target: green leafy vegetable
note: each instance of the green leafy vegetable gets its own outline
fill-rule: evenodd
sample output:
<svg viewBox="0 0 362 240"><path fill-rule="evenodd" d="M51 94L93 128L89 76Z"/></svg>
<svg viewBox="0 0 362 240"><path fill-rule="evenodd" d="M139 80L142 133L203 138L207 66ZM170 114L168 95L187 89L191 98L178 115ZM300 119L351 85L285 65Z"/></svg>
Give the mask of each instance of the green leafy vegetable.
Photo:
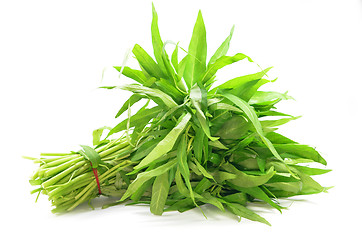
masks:
<svg viewBox="0 0 362 240"><path fill-rule="evenodd" d="M327 165L326 161L315 148L295 141L277 132L277 127L299 118L277 111L277 104L281 101L292 99L288 94L271 91L259 91L260 86L276 81L266 79L269 68L256 73L225 80L223 84L217 84L217 72L224 67L246 59L251 62L251 58L241 52L227 56L234 28L207 62L207 53L206 30L201 11L198 13L187 52L180 43L162 40L158 25L158 15L152 4L151 36L153 51L152 56L137 43L131 51L138 62L140 69L134 69L127 66L115 67L117 71L137 83L118 86L105 86L101 89L119 89L132 92L130 98L123 103L116 114L116 118L124 118L112 128L102 127L93 131L93 147L82 145L82 151L66 153L47 153L38 158L31 158L39 167L28 182L37 188L31 193L46 194L53 204L55 213L70 211L82 203L90 201L100 195L116 197L118 200L104 207L114 206L128 201L128 205L141 204L149 204L151 213L161 215L166 211L186 211L202 205L212 205L221 211L227 210L239 217L269 225L271 224L248 207L249 203L253 201L269 205L281 212L284 208L278 200L285 197L313 194L325 192L328 188L322 186L311 176L325 174L331 170L315 167L311 164ZM172 44L176 47L171 54L166 51L167 44ZM146 101L145 105L135 111L135 104L141 101ZM187 55L180 60L179 50L184 51ZM104 130L109 130L107 136L102 139Z"/></svg>

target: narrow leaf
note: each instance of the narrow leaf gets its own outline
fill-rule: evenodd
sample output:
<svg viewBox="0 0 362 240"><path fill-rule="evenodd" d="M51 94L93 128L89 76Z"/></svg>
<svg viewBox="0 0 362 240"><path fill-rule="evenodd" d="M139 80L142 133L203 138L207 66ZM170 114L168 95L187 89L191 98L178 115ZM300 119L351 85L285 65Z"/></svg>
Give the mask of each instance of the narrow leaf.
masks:
<svg viewBox="0 0 362 240"><path fill-rule="evenodd" d="M191 88L190 93L190 97L192 105L195 107L196 111L196 116L203 130L208 138L212 141L214 141L218 139L217 137L212 137L210 131L208 119L207 119L202 110L203 106L205 109L207 105L207 101L206 94L203 94L204 91L201 88L199 84L196 84Z"/></svg>
<svg viewBox="0 0 362 240"><path fill-rule="evenodd" d="M150 76L158 78L164 77L164 75L162 71L155 61L148 54L140 45L136 44L133 49L132 51L140 65Z"/></svg>
<svg viewBox="0 0 362 240"><path fill-rule="evenodd" d="M132 69L129 67L125 66L123 69L122 74L142 84L144 84L147 80L147 78L142 71L138 70ZM118 71L120 72L122 68L122 67L115 66L114 68Z"/></svg>
<svg viewBox="0 0 362 240"><path fill-rule="evenodd" d="M101 143L101 137L104 131L104 130L108 129L106 130L111 130L111 128L106 126L99 128L93 131L93 146L95 146Z"/></svg>
<svg viewBox="0 0 362 240"><path fill-rule="evenodd" d="M158 215L162 215L164 209L168 194L170 185L168 181L168 172L165 172L164 174L157 176L153 184L152 190L152 194L150 206L150 210L153 214Z"/></svg>
<svg viewBox="0 0 362 240"><path fill-rule="evenodd" d="M92 166L92 168L97 168L102 162L100 155L96 152L93 148L86 145L80 145L83 149L84 150L79 152L85 157L85 158L91 162Z"/></svg>
<svg viewBox="0 0 362 240"><path fill-rule="evenodd" d="M173 52L171 56L171 62L173 66L177 73L178 73L179 64L178 59L178 44L177 44L174 51Z"/></svg>
<svg viewBox="0 0 362 240"><path fill-rule="evenodd" d="M263 175L257 176L249 175L239 170L231 164L227 163L222 166L222 168L230 173L234 174L237 176L233 179L229 179L228 181L233 184L237 186L250 188L251 187L256 187L261 185L267 182L275 173L274 168L272 167Z"/></svg>
<svg viewBox="0 0 362 240"><path fill-rule="evenodd" d="M209 173L207 171L198 161L194 161L197 167L197 168L202 174L203 175L208 178L211 179L215 180L214 179L213 176Z"/></svg>
<svg viewBox="0 0 362 240"><path fill-rule="evenodd" d="M226 55L229 48L231 39L234 31L234 27L236 26L233 26L230 31L230 33L226 39L224 41L219 47L214 54L210 59L208 65L208 66L212 64L218 59L221 57Z"/></svg>
<svg viewBox="0 0 362 240"><path fill-rule="evenodd" d="M168 109L179 105L173 100L174 99L164 92L158 89L152 88L147 87L135 84L127 84L120 87L121 89L133 92L135 93L144 94L148 96L157 103L161 104L159 105L165 105Z"/></svg>
<svg viewBox="0 0 362 240"><path fill-rule="evenodd" d="M115 117L116 118L117 118L130 107L134 104L139 101L143 98L142 95L138 94L134 94L125 102L124 103L120 109L117 113Z"/></svg>
<svg viewBox="0 0 362 240"><path fill-rule="evenodd" d="M155 8L153 2L152 4L152 17L151 30L152 42L154 53L155 58L159 66L164 73L166 73L167 72L165 66L164 67L164 62L162 58L163 47L164 45L161 38L159 31L158 24L158 16Z"/></svg>
<svg viewBox="0 0 362 240"><path fill-rule="evenodd" d="M150 109L141 109L129 119L124 120L120 123L115 126L108 134L107 137L113 134L127 129L127 124L128 120L130 124L129 127L133 127L141 123L150 121L150 120L158 115L162 110L160 107L157 106Z"/></svg>
<svg viewBox="0 0 362 240"><path fill-rule="evenodd" d="M265 224L271 226L271 224L266 220L262 217L251 210L247 208L240 204L234 203L226 203L227 209L229 210L236 215L250 220L253 221L257 221Z"/></svg>
<svg viewBox="0 0 362 240"><path fill-rule="evenodd" d="M222 89L228 90L228 92L237 96L247 102L248 102L251 97L252 97L259 87L266 83L271 82L268 80L262 79L265 74L272 68L269 68L257 73L243 76L232 79L210 90L210 94L214 94L217 90Z"/></svg>
<svg viewBox="0 0 362 240"><path fill-rule="evenodd" d="M178 148L177 154L178 164L180 171L180 172L184 179L187 187L189 190L191 199L195 200L194 197L193 190L190 181L190 174L189 167L187 161L187 149L186 136L182 134Z"/></svg>
<svg viewBox="0 0 362 240"><path fill-rule="evenodd" d="M221 94L237 106L246 114L248 118L252 123L255 129L259 136L275 157L280 160L283 161L283 160L275 149L273 145L264 135L262 127L260 122L254 110L248 103L232 94L226 93Z"/></svg>
<svg viewBox="0 0 362 240"><path fill-rule="evenodd" d="M240 191L250 195L267 203L281 212L281 207L278 205L273 201L270 198L260 187L244 188L228 183L236 189Z"/></svg>
<svg viewBox="0 0 362 240"><path fill-rule="evenodd" d="M202 16L201 11L199 11L198 15L193 31L192 37L189 45L188 52L188 60L185 67L184 77L187 85L190 89L196 82L199 82L206 69L207 42L206 41L206 31L204 23Z"/></svg>
<svg viewBox="0 0 362 240"><path fill-rule="evenodd" d="M123 201L129 197L134 193L147 181L152 178L160 175L163 174L169 170L174 166L176 165L178 159L174 159L154 169L140 173L137 176L135 180L131 183L127 189L126 193L123 195L120 201Z"/></svg>
<svg viewBox="0 0 362 240"><path fill-rule="evenodd" d="M171 130L162 141L160 141L154 149L136 166L134 168L137 170L141 169L149 164L158 158L172 150L176 141L185 128L191 117L191 116L188 112L186 115L182 116L179 120L179 121L178 125Z"/></svg>
<svg viewBox="0 0 362 240"><path fill-rule="evenodd" d="M202 83L206 83L209 80L215 75L218 70L226 66L244 59L247 58L248 58L250 62L252 61L249 57L241 53L239 53L233 56L223 56L216 60L213 64L209 65L206 71L201 80Z"/></svg>

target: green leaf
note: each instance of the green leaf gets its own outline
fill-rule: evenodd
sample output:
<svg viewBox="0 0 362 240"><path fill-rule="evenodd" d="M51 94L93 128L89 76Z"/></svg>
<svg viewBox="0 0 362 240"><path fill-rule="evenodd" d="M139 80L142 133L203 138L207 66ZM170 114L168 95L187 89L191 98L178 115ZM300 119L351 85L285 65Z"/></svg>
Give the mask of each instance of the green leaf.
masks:
<svg viewBox="0 0 362 240"><path fill-rule="evenodd" d="M214 178L217 183L222 184L224 181L234 179L238 177L235 174L223 171L217 171L213 172L213 174Z"/></svg>
<svg viewBox="0 0 362 240"><path fill-rule="evenodd" d="M252 126L251 125L245 118L240 116L234 115L231 119L227 120L215 134L215 136L219 136L222 139L229 139L233 140L240 139L247 133Z"/></svg>
<svg viewBox="0 0 362 240"><path fill-rule="evenodd" d="M135 202L139 202L139 201L145 193L146 192L151 189L152 184L154 183L155 177L152 177L144 182L131 196L130 199L134 201ZM121 202L120 200L119 202Z"/></svg>
<svg viewBox="0 0 362 240"><path fill-rule="evenodd" d="M170 80L168 80L161 78L161 79L155 82L156 86L162 91L166 93L172 97L175 101L179 102L183 102L185 96L184 95L184 94L179 91L175 86L176 85L172 83L171 85Z"/></svg>
<svg viewBox="0 0 362 240"><path fill-rule="evenodd" d="M216 148L224 150L228 150L228 148L218 140L214 141L210 141L209 140L208 145L213 147Z"/></svg>
<svg viewBox="0 0 362 240"><path fill-rule="evenodd" d="M283 191L292 193L297 194L302 190L302 182L298 181L299 182L279 182L264 184L273 191L274 188L274 191L278 191L282 190Z"/></svg>
<svg viewBox="0 0 362 240"><path fill-rule="evenodd" d="M247 188L240 187L230 183L227 184L238 190L245 193L250 195L267 203L281 212L281 207L271 200L267 194L259 187L255 187Z"/></svg>
<svg viewBox="0 0 362 240"><path fill-rule="evenodd" d="M286 100L293 99L293 98L287 95L287 91L286 93L282 93L271 91L266 92L262 91L256 91L249 101L249 104L252 105L273 105L282 100Z"/></svg>
<svg viewBox="0 0 362 240"><path fill-rule="evenodd" d="M135 180L131 183L127 189L126 193L123 195L120 201L123 201L129 197L134 193L147 181L152 178L163 174L169 170L174 166L176 165L178 159L174 159L154 169L140 173L137 176Z"/></svg>
<svg viewBox="0 0 362 240"><path fill-rule="evenodd" d="M305 174L298 174L302 181L302 187L301 194L313 194L320 193L326 190L327 189L323 187L316 181L311 177Z"/></svg>
<svg viewBox="0 0 362 240"><path fill-rule="evenodd" d="M148 122L159 114L162 110L160 107L157 106L150 109L141 109L129 119L130 125L130 127L133 127L139 124L146 122ZM128 119L126 119L121 122L122 123L117 124L108 134L107 137L113 134L127 129L127 125Z"/></svg>
<svg viewBox="0 0 362 240"><path fill-rule="evenodd" d="M123 69L122 74L142 84L144 84L148 80L147 78L142 71L138 70L132 69L129 67L125 66ZM118 71L120 72L122 68L121 66L115 66L114 68Z"/></svg>
<svg viewBox="0 0 362 240"><path fill-rule="evenodd" d="M239 170L231 164L229 163L225 163L227 164L222 165L222 169L227 171L228 172L236 175L236 178L227 180L231 183L237 186L242 187L248 188L255 187L259 186L267 182L275 173L274 168L272 167L263 175L257 176L249 175Z"/></svg>
<svg viewBox="0 0 362 240"><path fill-rule="evenodd" d="M208 65L208 66L214 63L215 61L221 57L226 55L229 48L231 39L234 31L234 27L235 27L234 25L231 29L230 33L229 35L219 47L214 54L210 59Z"/></svg>
<svg viewBox="0 0 362 240"><path fill-rule="evenodd" d="M213 179L214 180L213 176L209 173L208 172L198 161L194 161L195 165L196 163L197 168L202 174L204 176L210 179Z"/></svg>
<svg viewBox="0 0 362 240"><path fill-rule="evenodd" d="M140 45L136 44L133 49L132 51L140 65L150 76L157 78L165 77L165 76L160 68L157 64Z"/></svg>
<svg viewBox="0 0 362 240"><path fill-rule="evenodd" d="M121 108L117 113L115 117L116 118L117 118L130 107L134 104L139 101L143 98L143 96L139 94L134 94L125 102L124 103Z"/></svg>
<svg viewBox="0 0 362 240"><path fill-rule="evenodd" d="M246 102L240 98L239 98L234 95L227 93L222 93L222 97L223 96L232 102L242 110L246 115L253 125L260 138L269 149L276 158L282 161L284 161L283 160L278 153L271 142L264 136L263 130L260 122L253 108Z"/></svg>
<svg viewBox="0 0 362 240"><path fill-rule="evenodd" d="M178 165L180 172L184 179L187 187L189 190L191 199L194 201L196 201L195 200L192 187L190 181L190 174L189 167L187 161L187 150L186 135L183 134L181 137L177 152Z"/></svg>
<svg viewBox="0 0 362 240"><path fill-rule="evenodd" d="M293 117L283 118L275 120L266 120L260 121L261 124L263 129L267 130L268 129L282 125L287 123L293 120L295 120L301 117L302 116L296 116L298 117Z"/></svg>
<svg viewBox="0 0 362 240"><path fill-rule="evenodd" d="M190 97L192 105L195 107L196 111L196 116L203 130L208 138L212 141L214 141L218 139L217 137L212 137L210 133L209 123L208 120L204 114L202 110L203 106L205 109L207 105L206 95L205 91L198 85L200 84L196 84L191 88L190 93Z"/></svg>
<svg viewBox="0 0 362 240"><path fill-rule="evenodd" d="M272 110L266 110L266 111L258 109L258 106L256 106L257 114L259 117L272 116L278 116L293 117L292 115Z"/></svg>
<svg viewBox="0 0 362 240"><path fill-rule="evenodd" d="M224 200L227 202L231 203L235 203L243 205L246 205L247 201L248 201L247 196L246 194L241 192L236 192L238 193L231 194L223 197L223 201Z"/></svg>
<svg viewBox="0 0 362 240"><path fill-rule="evenodd" d="M259 87L266 83L271 82L268 80L262 79L271 68L269 68L257 73L243 76L232 79L212 89L209 93L212 94L216 93L217 90L221 90L222 89L226 90L230 93L237 96L247 102L248 102L251 97L252 97Z"/></svg>
<svg viewBox="0 0 362 240"><path fill-rule="evenodd" d="M140 146L137 148L136 152L132 156L130 160L134 162L139 160L143 158L149 154L161 140L161 138L154 138L156 139L152 139L145 142Z"/></svg>
<svg viewBox="0 0 362 240"><path fill-rule="evenodd" d="M274 144L275 147L278 152L286 157L295 158L301 158L310 159L314 161L322 164L325 165L327 164L326 160L320 155L318 151L317 151L313 148L307 145L297 144Z"/></svg>
<svg viewBox="0 0 362 240"><path fill-rule="evenodd" d="M191 209L195 207L196 207L191 198L184 198L186 199L178 200L172 205L165 210L165 212L174 211L176 210L180 212L184 212L186 210Z"/></svg>
<svg viewBox="0 0 362 240"><path fill-rule="evenodd" d="M213 183L208 180L208 179L204 177L201 181L199 181L194 190L196 193L201 194L213 185Z"/></svg>
<svg viewBox="0 0 362 240"><path fill-rule="evenodd" d="M226 66L244 59L247 58L248 58L250 62L252 61L249 57L241 53L239 53L233 56L223 56L216 60L213 64L209 65L207 69L200 82L204 84L214 76L218 70Z"/></svg>
<svg viewBox="0 0 362 240"><path fill-rule="evenodd" d="M150 210L153 214L158 215L162 215L164 209L168 194L170 185L168 181L168 172L165 172L164 174L157 176L153 184L152 190L152 194L150 206Z"/></svg>
<svg viewBox="0 0 362 240"><path fill-rule="evenodd" d="M95 146L101 143L101 137L103 133L103 131L107 129L107 130L111 130L112 128L105 126L100 128L99 128L93 131L93 145Z"/></svg>
<svg viewBox="0 0 362 240"><path fill-rule="evenodd" d="M187 62L185 67L184 78L188 87L191 88L195 83L200 82L201 78L205 71L206 67L207 44L206 39L206 31L204 23L202 16L201 11L199 11L198 15L193 31L192 37L189 45Z"/></svg>
<svg viewBox="0 0 362 240"><path fill-rule="evenodd" d="M289 144L291 143L294 144L298 143L278 133L274 132L268 132L266 135L267 138L274 144Z"/></svg>
<svg viewBox="0 0 362 240"><path fill-rule="evenodd" d="M203 143L205 138L205 134L203 130L202 129L195 126L194 125L195 133L195 137L193 143L193 147L194 155L197 161L200 163L202 162L202 156L204 144Z"/></svg>
<svg viewBox="0 0 362 240"><path fill-rule="evenodd" d="M225 110L232 111L238 113L243 113L243 111L242 111L238 108L226 103L216 103L211 105L210 106L210 110L214 111L219 110Z"/></svg>
<svg viewBox="0 0 362 240"><path fill-rule="evenodd" d="M221 210L221 211L225 211L223 206L221 202L218 198L213 196L208 192L205 192L201 194L202 195L196 194L196 198L201 201L205 203L207 203L215 206Z"/></svg>
<svg viewBox="0 0 362 240"><path fill-rule="evenodd" d="M175 181L178 191L185 197L190 197L190 193L186 186L187 185L185 185L180 172L180 167L178 167L176 172L175 175Z"/></svg>
<svg viewBox="0 0 362 240"><path fill-rule="evenodd" d="M146 166L148 165L158 158L172 150L176 141L185 128L191 117L191 114L187 113L187 114L181 117L180 116L179 122L166 136L163 140L161 140L153 150L136 166L134 168L137 170L141 169Z"/></svg>
<svg viewBox="0 0 362 240"><path fill-rule="evenodd" d="M159 66L164 73L168 72L167 71L162 57L163 47L164 45L159 32L158 23L158 16L153 3L152 4L152 17L151 30L152 42L154 53L155 58Z"/></svg>
<svg viewBox="0 0 362 240"><path fill-rule="evenodd" d="M327 169L312 168L305 166L301 166L295 165L292 167L298 170L298 171L303 173L307 175L319 175L327 173L333 170Z"/></svg>
<svg viewBox="0 0 362 240"><path fill-rule="evenodd" d="M175 48L171 56L171 62L173 66L177 73L178 73L179 66L178 57L178 43L175 47Z"/></svg>
<svg viewBox="0 0 362 240"><path fill-rule="evenodd" d="M158 89L152 88L147 87L136 84L128 84L120 87L121 89L133 92L135 93L144 94L151 98L151 99L157 103L162 106L163 104L167 109L174 107L178 106L178 105L173 99L173 98L164 92Z"/></svg>
<svg viewBox="0 0 362 240"><path fill-rule="evenodd" d="M84 158L91 162L92 166L92 168L96 168L101 164L103 163L100 156L93 148L86 145L79 145L84 149L80 151L80 154L84 156Z"/></svg>
<svg viewBox="0 0 362 240"><path fill-rule="evenodd" d="M240 204L234 203L226 203L226 205L227 209L236 215L250 220L253 221L257 221L265 224L271 226L271 224L266 220L262 217L251 210L247 208Z"/></svg>

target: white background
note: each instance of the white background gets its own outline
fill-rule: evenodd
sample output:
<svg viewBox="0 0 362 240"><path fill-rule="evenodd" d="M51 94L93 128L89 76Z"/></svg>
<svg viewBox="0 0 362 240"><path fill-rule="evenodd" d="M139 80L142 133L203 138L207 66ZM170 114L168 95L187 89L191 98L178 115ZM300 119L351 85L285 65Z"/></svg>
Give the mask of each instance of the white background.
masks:
<svg viewBox="0 0 362 240"><path fill-rule="evenodd" d="M118 122L113 117L129 93L97 89L100 85L122 84L124 78L119 79L112 66L121 64L127 49L138 43L151 53L150 25L151 21L151 1L14 1L0 1L0 112L1 129L0 134L1 157L0 180L1 236L11 235L5 239L17 239L22 236L28 239L60 239L131 238L136 239L157 237L174 239L193 238L214 239L222 237L226 238L311 239L334 237L345 237L349 239L360 239L361 191L361 119L362 15L362 2L357 0L309 0L197 1L154 1L159 17L159 26L163 40L180 41L180 45L187 48L198 9L202 10L207 30L209 57L226 37L232 25L236 26L229 54L241 52L250 56L263 68L274 66L270 75L279 79L268 88L289 92L296 100L280 105L281 109L303 117L279 130L296 141L316 147L328 161L328 167L334 171L317 179L325 186L335 186L329 193L295 198L289 209L280 214L274 210L254 207L261 215L271 222L272 227L246 220L239 223L230 215L208 207L203 208L209 220L204 219L198 210L182 213L168 213L161 217L150 215L148 207L136 206L120 206L102 210L90 211L86 205L71 213L59 216L51 214L51 205L43 194L35 204L35 195L28 194L32 188L28 183L28 178L36 167L32 162L22 159L21 155L36 156L41 152L60 152L79 149L79 144L90 144L92 130L105 125L112 126ZM243 62L220 72L219 79L253 72L258 69L254 65ZM103 203L96 201L95 207Z"/></svg>

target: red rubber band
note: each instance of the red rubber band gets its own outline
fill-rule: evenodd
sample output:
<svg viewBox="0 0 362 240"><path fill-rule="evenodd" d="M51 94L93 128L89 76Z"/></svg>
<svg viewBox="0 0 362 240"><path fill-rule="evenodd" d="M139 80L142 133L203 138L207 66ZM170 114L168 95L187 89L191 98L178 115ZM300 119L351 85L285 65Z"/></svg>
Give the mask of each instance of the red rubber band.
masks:
<svg viewBox="0 0 362 240"><path fill-rule="evenodd" d="M98 189L98 193L101 194L103 194L101 192L99 178L98 179L98 174L97 169L92 167L92 168L96 181ZM92 166L92 164L90 165Z"/></svg>

